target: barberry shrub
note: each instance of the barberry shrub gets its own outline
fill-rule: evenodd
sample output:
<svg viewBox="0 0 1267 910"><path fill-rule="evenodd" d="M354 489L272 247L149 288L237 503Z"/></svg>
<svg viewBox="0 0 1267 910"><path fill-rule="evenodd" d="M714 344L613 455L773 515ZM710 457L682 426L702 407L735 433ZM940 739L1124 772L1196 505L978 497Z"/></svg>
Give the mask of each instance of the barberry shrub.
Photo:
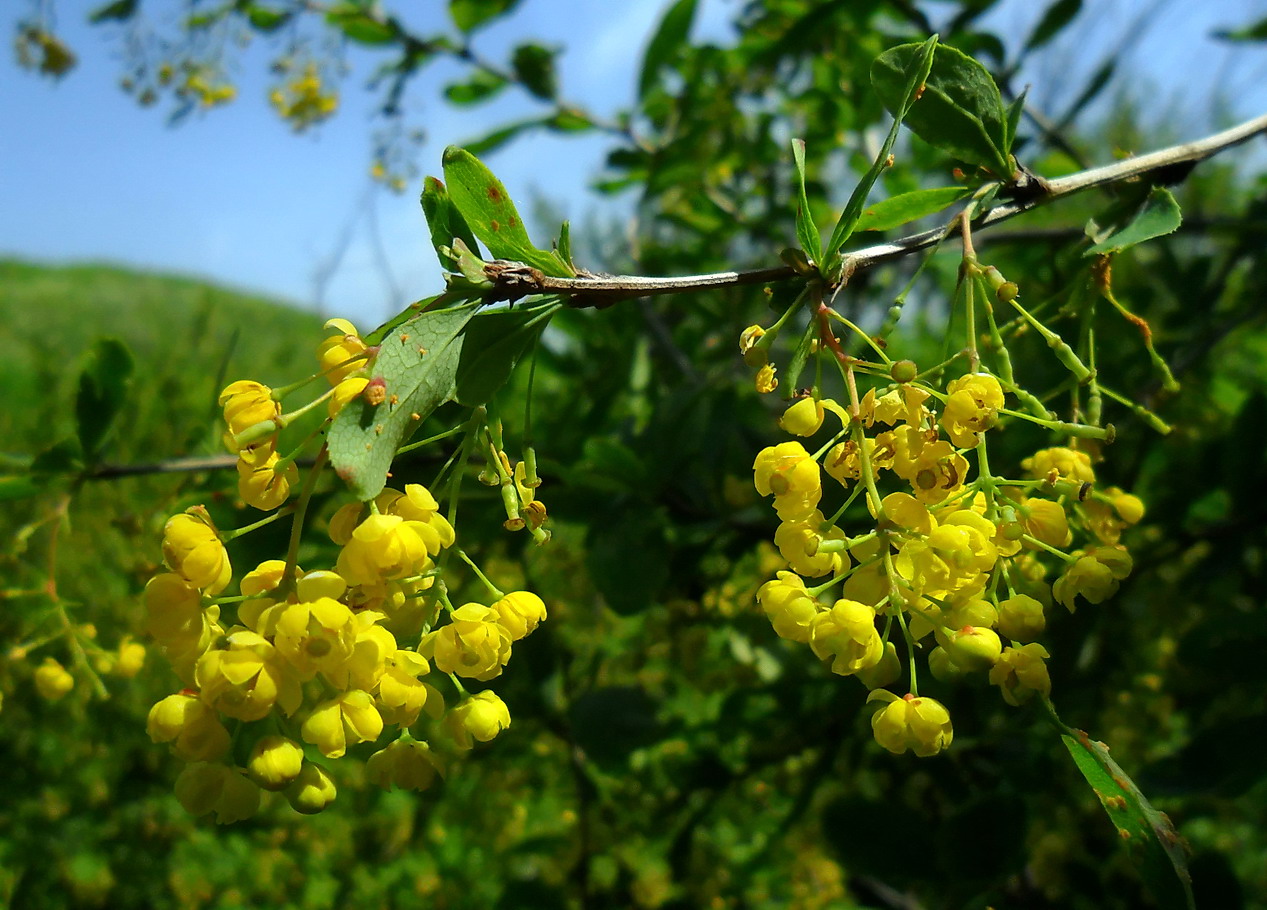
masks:
<svg viewBox="0 0 1267 910"><path fill-rule="evenodd" d="M217 435L237 480L187 489L160 523L138 608L145 643L124 635L108 650L59 603L63 631L13 647L40 698L52 704L107 676L134 677L149 652L162 659L167 690L153 692L144 731L180 765L171 790L188 814L226 825L294 813L336 814L346 791L431 791L497 778L510 795L512 836L561 837L577 816L552 801L550 819L525 817L534 786L557 795L557 782L498 762L546 757L573 770L584 825L627 800L661 821L705 793L727 804L714 835L767 802L792 826L838 761L855 777L823 797L823 837L802 829L791 847L832 901L845 893L840 871L931 889L934 876L908 868L936 850L915 804L958 779L990 795L969 806L937 794L937 816L958 838L993 829L982 875L964 874L963 894L1061 890L1032 869L1055 860L1060 796L1038 797L1029 753L1070 756L1164 906L1193 901L1182 839L1102 744L1055 714L1067 692L1079 724L1124 727L1132 698L1097 707L1086 670L1131 621L1118 594L1137 582L1155 511L1140 456L1172 430L1153 406L1179 391L1175 372L1154 346L1152 326L1120 303L1121 273L1180 225L1178 201L1160 178L1262 132L1260 121L1144 158L1048 179L1019 161L1023 96L1009 103L983 64L934 37L882 49L869 64L870 98L889 113L889 128L831 220L814 172L826 169L821 130L781 152L787 181L772 189L783 214L749 226L749 239L767 237L783 265L683 277L599 274L579 264L566 222L552 244L534 244L507 189L470 149L450 148L420 200L447 286L370 332L331 318L308 366L277 385L235 377L219 391ZM727 875L689 872L714 855L751 860L770 844L691 846L693 819L663 844L645 829L633 847L608 839L612 881L579 886L629 890L644 905L727 892ZM126 397L127 350L105 341L81 373L76 440L41 454L21 491L95 476ZM986 248L996 223L1106 182L1120 193L1053 264ZM287 64L269 101L298 130L317 124L338 106L318 60ZM900 155L958 162L951 184L872 195ZM673 16L653 43L642 88L650 125L672 139L669 90L660 83ZM708 221L648 177L648 198L700 237ZM182 85L208 107L233 100L231 90L191 70ZM664 244L648 262L713 265L698 246ZM1175 643L1162 631L1143 682L1154 695ZM857 238L918 223L933 227L868 247ZM1033 882L1008 884L1023 839ZM1050 810L1026 827L1021 795ZM985 788L976 762L988 763L1002 782ZM872 281L900 287L876 307ZM653 294L675 295L663 311L640 303ZM1161 697L1141 708L1170 723ZM63 641L71 660L40 652ZM364 28L374 12L344 11ZM639 774L664 792L643 796Z"/></svg>

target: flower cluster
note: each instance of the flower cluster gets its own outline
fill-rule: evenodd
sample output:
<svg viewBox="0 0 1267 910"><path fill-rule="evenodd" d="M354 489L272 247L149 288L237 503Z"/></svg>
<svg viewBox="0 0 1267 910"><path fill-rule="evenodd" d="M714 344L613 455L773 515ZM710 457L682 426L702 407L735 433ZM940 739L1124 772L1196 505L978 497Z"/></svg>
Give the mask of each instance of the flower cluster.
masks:
<svg viewBox="0 0 1267 910"><path fill-rule="evenodd" d="M162 544L167 570L151 580L144 594L148 628L185 687L154 705L147 722L150 736L188 764L177 781L176 794L192 813L214 812L219 823L250 817L258 807L262 790L280 791L298 812L318 812L335 797L335 787L326 760L338 759L359 743L379 743L391 727L399 730L394 740L369 757L369 778L384 786L425 788L442 768L440 758L416 728L428 718L451 749L464 750L491 739L511 722L505 704L489 689L468 697L458 683L459 701L447 707L432 672L485 682L501 674L515 642L530 634L547 615L539 597L523 590L502 596L490 605L470 603L448 610L435 561L456 539L432 495L419 484L401 490L384 490L367 510L357 502L341 509L330 522L331 538L341 546L334 570L305 571L276 559L259 564L239 581L240 596L223 598L233 572L221 537L202 508L169 519ZM250 742L249 756L239 765L231 742Z"/></svg>
<svg viewBox="0 0 1267 910"><path fill-rule="evenodd" d="M948 709L935 699L919 696L914 663L898 656L922 654L932 676L946 682L978 674L995 686L1010 705L1050 693L1046 648L1040 643L1053 602L1073 611L1081 600L1095 605L1110 597L1131 570L1131 557L1120 541L1123 529L1141 520L1144 504L1116 487L1097 491L1091 457L1085 450L1061 447L1040 450L1023 463L1024 478L1010 479L990 473L986 438L1002 419L1007 397L998 377L978 370L950 381L943 390L915 381L916 371L899 362L890 373L902 380L855 397L850 408L811 392L790 404L779 425L793 436L810 437L822 431L832 413L837 432L813 454L798 440L763 448L753 464L756 492L770 499L780 522L773 539L788 567L758 589L757 599L779 637L804 644L835 674L861 679L879 706L871 721L876 742L889 751L932 755L951 745L953 730ZM851 538L839 523L860 495L874 520ZM826 518L824 474L842 489L843 505Z"/></svg>
<svg viewBox="0 0 1267 910"><path fill-rule="evenodd" d="M489 688L468 695L462 680L486 683L503 673L515 643L533 632L546 616L544 601L526 590L502 594L457 547L455 530L430 491L418 483L385 489L369 502L350 502L331 515L327 531L338 553L329 566L306 572L295 563L307 500L237 531L220 532L205 507L196 506L167 520L161 545L166 569L148 582L144 597L147 629L184 687L152 707L147 731L187 764L176 784L177 797L194 814L213 813L222 824L251 816L265 791L278 791L300 813L320 812L336 795L330 763L366 743L367 776L380 786L425 789L445 767L444 758L490 740L511 723L507 706ZM295 453L282 457L277 450L279 433L298 415L327 402L327 425L354 398L378 406L386 397L383 381L370 376L376 353L346 320L332 319L317 352L319 371L294 387L323 377L330 389L295 412L284 415L279 401L286 393L249 380L231 383L220 396L226 426L224 441L238 456L240 498L255 508L277 510L296 484ZM239 579L236 586L226 542L293 511L296 528L287 558L262 561ZM535 467L512 466L496 446L520 524L539 529L545 507L534 512ZM451 603L445 564L454 551L472 567L490 593L489 602ZM39 685L53 697L67 686L61 666L43 670ZM445 685L456 695L446 705Z"/></svg>
<svg viewBox="0 0 1267 910"><path fill-rule="evenodd" d="M269 101L280 116L290 124L297 133L328 118L337 110L339 99L337 90L327 85L317 64L310 61L301 65L284 58L273 67L285 77L269 92Z"/></svg>

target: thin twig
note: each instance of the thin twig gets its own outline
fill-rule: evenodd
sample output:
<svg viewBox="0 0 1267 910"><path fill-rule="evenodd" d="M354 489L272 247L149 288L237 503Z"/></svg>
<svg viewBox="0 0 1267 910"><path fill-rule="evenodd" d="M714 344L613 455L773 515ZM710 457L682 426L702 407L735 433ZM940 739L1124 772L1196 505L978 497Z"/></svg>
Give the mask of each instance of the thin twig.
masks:
<svg viewBox="0 0 1267 910"><path fill-rule="evenodd" d="M786 280L798 274L790 265L677 277L583 275L576 278L550 277L522 263L498 260L486 264L486 275L497 288L490 294L496 299L517 299L530 294L558 294L570 297L572 307L603 307L625 299ZM1267 131L1267 114L1208 137L1059 178L1032 181L1037 191L991 208L973 221L973 230L981 230L1058 199L1097 186L1139 178L1151 172L1192 165ZM860 271L919 251L938 243L958 222L957 215L949 224L893 241L856 250L845 255L843 274L847 277Z"/></svg>

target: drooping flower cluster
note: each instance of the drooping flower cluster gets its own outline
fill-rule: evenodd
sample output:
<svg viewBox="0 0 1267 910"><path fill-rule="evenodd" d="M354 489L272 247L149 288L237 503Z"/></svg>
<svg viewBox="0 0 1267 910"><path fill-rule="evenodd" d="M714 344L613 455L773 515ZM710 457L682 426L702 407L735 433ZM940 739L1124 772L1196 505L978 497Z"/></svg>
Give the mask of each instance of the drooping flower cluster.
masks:
<svg viewBox="0 0 1267 910"><path fill-rule="evenodd" d="M301 742L336 760L357 744L381 742L389 728L400 729L396 739L370 757L370 778L386 786L426 787L441 769L440 759L415 731L428 717L453 749L470 749L474 741L488 741L511 722L504 703L489 689L461 699L446 709L445 699L433 683L433 671L486 682L502 673L514 643L532 632L546 615L545 604L529 591L512 592L490 605L470 603L445 612L434 561L456 538L429 491L418 485L384 490L367 511L359 503L343 507L331 521L331 537L342 547L334 570L303 571L275 559L260 564L242 578L232 620L214 596L225 591L232 573L224 544L202 508L171 518L162 544L168 570L151 580L144 595L149 628L186 688L154 705L147 724L151 737L188 763L177 784L177 794L192 813L213 812L220 823L250 817L259 805L261 789L282 791L298 812L320 811L335 795L329 771L305 760ZM229 746L235 736L258 736L244 768L233 765Z"/></svg>
<svg viewBox="0 0 1267 910"><path fill-rule="evenodd" d="M1073 611L1080 599L1095 604L1109 598L1132 569L1130 555L1120 541L1122 531L1144 515L1140 500L1114 487L1098 492L1090 456L1083 450L1061 447L1040 450L1024 462L1025 478L1009 479L989 473L986 438L1005 410L1005 391L996 376L979 371L951 380L942 391L914 381L915 371L893 369L904 380L857 397L852 409L810 392L791 403L778 423L787 433L804 438L823 432L829 413L839 419L828 428L837 432L813 454L798 440L780 443L759 451L753 466L756 492L770 499L780 522L773 539L788 567L758 589L757 599L779 637L804 644L835 674L860 678L880 705L871 720L876 741L888 751L933 755L951 744L953 733L949 712L939 701L918 695L918 679L905 677L900 651L921 656L934 678L945 681L981 673L1015 706L1050 692L1046 648L1039 643L1053 602ZM856 497L862 497L875 521L850 538L838 523ZM835 494L823 487L824 472L842 488L843 503L832 518L824 517ZM898 488L884 494L890 476Z"/></svg>
<svg viewBox="0 0 1267 910"><path fill-rule="evenodd" d="M158 702L149 714L148 733L186 763L175 789L187 809L228 823L254 814L264 791L279 791L301 813L321 812L337 792L328 763L316 764L306 756L337 760L363 744L382 744L368 758L367 777L383 787L425 788L444 770L444 757L490 740L511 723L507 707L491 689L468 695L460 680L487 682L502 674L515 644L531 633L547 615L543 600L526 590L503 594L476 572L492 594L491 603L450 603L444 567L457 535L431 492L420 484L385 489L369 503L349 502L329 518L329 538L339 549L331 567L304 572L297 564L294 546L287 559L264 560L241 578L232 594L233 569L224 542L284 514L223 535L201 505L168 519L161 548L167 570L150 579L144 597L148 630L181 681L182 690ZM294 484L294 455L282 458L277 450L279 432L297 415L327 401L329 419L356 397L376 407L386 399L382 382L369 376L376 352L346 320L332 319L316 357L330 390L291 415L281 413L282 393L250 380L232 383L221 395L228 447L239 455L240 495L250 505L269 511L282 505ZM535 470L514 469L500 456L520 511L534 502ZM42 674L50 694L65 684L51 669ZM439 688L446 674L457 697L447 704Z"/></svg>

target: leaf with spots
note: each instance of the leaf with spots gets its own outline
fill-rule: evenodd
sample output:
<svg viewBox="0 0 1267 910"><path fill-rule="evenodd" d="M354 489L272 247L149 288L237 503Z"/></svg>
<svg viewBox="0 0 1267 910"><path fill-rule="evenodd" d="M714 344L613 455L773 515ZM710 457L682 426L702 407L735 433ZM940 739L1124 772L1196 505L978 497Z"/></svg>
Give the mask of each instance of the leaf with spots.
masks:
<svg viewBox="0 0 1267 910"><path fill-rule="evenodd" d="M383 340L371 372L383 380L388 399L375 407L358 398L348 403L333 421L328 433L329 456L337 472L358 499L367 500L381 492L396 451L436 408L455 397L465 329L476 311L476 304L424 312L394 328Z"/></svg>
<svg viewBox="0 0 1267 910"><path fill-rule="evenodd" d="M1141 869L1143 879L1158 906L1166 910L1190 910L1195 905L1183 842L1167 816L1154 808L1124 770L1111 758L1106 745L1091 740L1085 732L1059 725L1066 731L1061 737L1072 758L1118 831L1121 842Z"/></svg>
<svg viewBox="0 0 1267 910"><path fill-rule="evenodd" d="M503 185L481 161L465 149L450 145L443 154L443 165L450 198L466 223L495 258L519 261L539 269L548 276L571 277L575 274L554 252L537 249L529 238L521 218Z"/></svg>

